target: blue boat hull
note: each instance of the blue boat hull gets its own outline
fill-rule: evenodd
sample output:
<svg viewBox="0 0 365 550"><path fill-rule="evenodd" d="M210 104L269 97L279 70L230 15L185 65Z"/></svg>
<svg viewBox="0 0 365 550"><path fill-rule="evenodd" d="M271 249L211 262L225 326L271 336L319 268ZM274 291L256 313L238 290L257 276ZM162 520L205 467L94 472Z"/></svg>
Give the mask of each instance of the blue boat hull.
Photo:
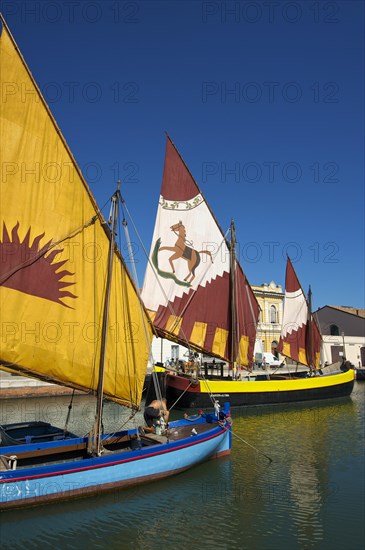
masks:
<svg viewBox="0 0 365 550"><path fill-rule="evenodd" d="M42 465L0 472L0 509L4 510L13 508L43 504L49 502L82 497L93 494L142 483L176 474L206 460L229 454L231 447L231 437L230 426L227 422L213 423L203 429L204 419L200 419L198 423L194 425L184 420L171 423L170 432L187 426L190 434L182 439L119 452L111 452L98 457L47 465ZM48 449L66 445L67 442L50 443ZM1 452L8 456L13 447L4 447ZM191 434L190 430L195 425L199 431L196 435ZM118 435L132 435L136 432L132 430ZM21 452L21 446L15 448Z"/></svg>

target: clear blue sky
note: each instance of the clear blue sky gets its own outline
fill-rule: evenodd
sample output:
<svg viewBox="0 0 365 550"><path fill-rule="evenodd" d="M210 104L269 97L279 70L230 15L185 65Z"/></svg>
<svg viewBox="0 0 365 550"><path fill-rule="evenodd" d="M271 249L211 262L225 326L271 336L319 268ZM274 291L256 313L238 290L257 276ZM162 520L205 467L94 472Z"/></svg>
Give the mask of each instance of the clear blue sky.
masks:
<svg viewBox="0 0 365 550"><path fill-rule="evenodd" d="M55 0L50 2L2 0L1 9L12 32L100 206L106 202L114 189L118 173L123 182L123 195L149 251L162 175L166 129L179 149L224 231L228 228L232 216L235 220L242 265L252 285L273 281L284 286L286 252L290 253L304 290L312 286L314 308L329 304L364 307L364 8L363 1L242 2L159 1ZM139 275L142 280L146 261L139 245L135 244Z"/></svg>

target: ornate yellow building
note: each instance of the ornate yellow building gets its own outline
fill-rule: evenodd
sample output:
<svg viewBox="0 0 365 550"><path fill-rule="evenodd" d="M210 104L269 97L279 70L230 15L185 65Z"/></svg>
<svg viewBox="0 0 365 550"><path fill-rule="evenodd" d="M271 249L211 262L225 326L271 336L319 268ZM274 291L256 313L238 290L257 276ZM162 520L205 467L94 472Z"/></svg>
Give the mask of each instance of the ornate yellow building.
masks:
<svg viewBox="0 0 365 550"><path fill-rule="evenodd" d="M276 348L279 341L281 331L283 315L283 307L284 293L281 286L276 284L273 280L270 284L263 283L261 286L256 286L252 285L252 289L258 301L261 308L256 338L261 340L263 344L263 351L276 353Z"/></svg>

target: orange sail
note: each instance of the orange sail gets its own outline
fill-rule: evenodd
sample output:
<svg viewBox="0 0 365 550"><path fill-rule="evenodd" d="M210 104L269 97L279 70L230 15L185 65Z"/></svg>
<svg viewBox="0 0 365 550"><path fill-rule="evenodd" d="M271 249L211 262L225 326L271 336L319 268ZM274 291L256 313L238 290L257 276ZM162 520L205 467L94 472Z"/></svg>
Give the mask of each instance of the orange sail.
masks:
<svg viewBox="0 0 365 550"><path fill-rule="evenodd" d="M305 296L293 266L289 258L287 260L283 322L281 335L278 347L278 351L284 355L302 364L319 369L320 360L321 338L319 329L311 313Z"/></svg>
<svg viewBox="0 0 365 550"><path fill-rule="evenodd" d="M252 360L259 309L257 301L241 267L236 263L235 293L231 287L230 266L230 246L215 219L201 192L173 143L168 136L161 192L150 254L150 263L146 272L142 294L143 300L160 335L173 339L183 344L189 344L196 349L228 361L232 361L232 329L236 333L235 360L242 365L249 365ZM231 309L234 293L236 297L236 326L232 327Z"/></svg>

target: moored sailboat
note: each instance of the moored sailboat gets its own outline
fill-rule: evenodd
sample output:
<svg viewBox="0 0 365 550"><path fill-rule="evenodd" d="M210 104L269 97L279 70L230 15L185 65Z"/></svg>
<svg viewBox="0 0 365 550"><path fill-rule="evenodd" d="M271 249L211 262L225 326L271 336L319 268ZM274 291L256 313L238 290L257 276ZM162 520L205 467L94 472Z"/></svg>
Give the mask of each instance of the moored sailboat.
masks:
<svg viewBox="0 0 365 550"><path fill-rule="evenodd" d="M1 18L0 51L1 83L13 83L12 91L1 104L0 136L3 152L3 178L0 193L2 235L0 242L0 303L1 321L0 368L12 373L19 373L91 393L96 395L95 421L87 436L80 438L71 437L53 441L25 443L1 446L0 467L0 510L84 496L144 482L178 473L208 459L228 454L231 447L229 409L191 419L175 420L160 434L142 434L138 427L104 435L102 427L103 399L109 399L136 412L140 406L152 332L150 322L135 286L116 245L116 228L120 195L119 186L113 195L110 224L106 223L75 161L5 23Z"/></svg>
<svg viewBox="0 0 365 550"><path fill-rule="evenodd" d="M227 363L230 367L220 373L201 368L197 376L198 365L189 369L190 373L166 372L164 381L168 404L177 408L191 408L208 407L216 400L228 400L234 406L281 403L347 395L351 392L353 384L353 371L336 373L325 376L304 377L305 372L281 374L264 372L251 372L259 307L252 290L235 256L235 232L233 222L231 226L231 242L227 241L197 184L171 140L167 137L165 163L160 197L151 249L149 265L146 272L142 296L158 334L164 337ZM283 326L293 328L296 318L289 320L291 313L290 306ZM308 365L303 349L296 360ZM312 363L311 373L318 374ZM306 335L306 325L299 329ZM318 339L312 343L312 352L316 343ZM290 330L290 340L295 332Z"/></svg>

